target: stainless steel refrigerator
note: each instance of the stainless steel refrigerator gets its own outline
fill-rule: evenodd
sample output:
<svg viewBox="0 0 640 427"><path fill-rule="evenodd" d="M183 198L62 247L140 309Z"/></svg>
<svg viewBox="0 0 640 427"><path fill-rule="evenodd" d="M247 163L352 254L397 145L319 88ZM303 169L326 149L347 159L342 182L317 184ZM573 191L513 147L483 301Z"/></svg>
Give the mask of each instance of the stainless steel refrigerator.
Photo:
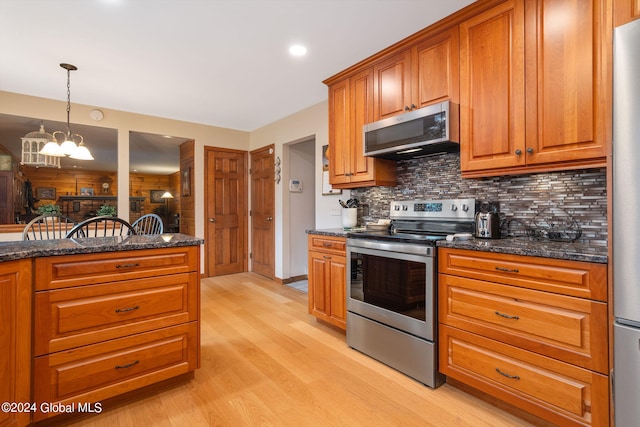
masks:
<svg viewBox="0 0 640 427"><path fill-rule="evenodd" d="M640 19L615 29L614 34L613 182L613 281L614 303L614 359L613 390L615 425L621 427L640 425Z"/></svg>

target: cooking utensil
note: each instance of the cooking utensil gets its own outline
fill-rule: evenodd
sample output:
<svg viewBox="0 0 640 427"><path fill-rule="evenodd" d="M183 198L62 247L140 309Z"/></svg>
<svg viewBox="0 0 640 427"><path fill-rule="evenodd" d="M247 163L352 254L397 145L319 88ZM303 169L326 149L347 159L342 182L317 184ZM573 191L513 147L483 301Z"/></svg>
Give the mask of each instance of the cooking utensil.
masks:
<svg viewBox="0 0 640 427"><path fill-rule="evenodd" d="M347 204L341 200L338 200L339 204L344 208L348 208Z"/></svg>
<svg viewBox="0 0 640 427"><path fill-rule="evenodd" d="M354 198L350 198L346 203L346 207L349 208L354 208L358 207L358 200Z"/></svg>

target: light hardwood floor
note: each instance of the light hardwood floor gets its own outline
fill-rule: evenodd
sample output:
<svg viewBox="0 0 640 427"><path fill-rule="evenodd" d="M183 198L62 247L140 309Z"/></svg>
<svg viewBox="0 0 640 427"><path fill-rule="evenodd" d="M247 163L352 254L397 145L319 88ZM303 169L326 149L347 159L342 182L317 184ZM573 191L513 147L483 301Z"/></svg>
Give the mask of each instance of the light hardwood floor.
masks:
<svg viewBox="0 0 640 427"><path fill-rule="evenodd" d="M367 426L531 426L525 422L447 384L433 390L346 346L344 334L318 322L307 313L307 294L250 273L202 279L202 325L201 329L202 363L193 380L115 406L107 404L100 415L62 422L63 425L104 427L123 426Z"/></svg>

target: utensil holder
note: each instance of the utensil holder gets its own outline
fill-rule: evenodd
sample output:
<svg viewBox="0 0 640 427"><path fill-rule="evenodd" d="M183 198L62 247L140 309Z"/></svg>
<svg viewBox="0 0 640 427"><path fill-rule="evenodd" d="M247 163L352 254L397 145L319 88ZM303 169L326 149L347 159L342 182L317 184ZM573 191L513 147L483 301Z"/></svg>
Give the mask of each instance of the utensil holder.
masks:
<svg viewBox="0 0 640 427"><path fill-rule="evenodd" d="M342 211L342 226L346 228L356 227L357 223L357 208L343 208Z"/></svg>

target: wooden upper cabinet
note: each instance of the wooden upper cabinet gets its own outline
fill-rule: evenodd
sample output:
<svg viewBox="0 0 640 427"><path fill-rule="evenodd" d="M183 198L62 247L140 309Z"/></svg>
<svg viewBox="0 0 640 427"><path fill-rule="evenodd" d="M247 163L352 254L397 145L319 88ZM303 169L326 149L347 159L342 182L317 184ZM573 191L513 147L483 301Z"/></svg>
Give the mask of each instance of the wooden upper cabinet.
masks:
<svg viewBox="0 0 640 427"><path fill-rule="evenodd" d="M539 0L535 2L526 2L526 79L527 110L526 161L528 165L547 163L601 159L604 166L609 128L606 123L611 113L611 94L609 86L612 80L610 68L607 64L611 41L610 0Z"/></svg>
<svg viewBox="0 0 640 427"><path fill-rule="evenodd" d="M511 0L475 16L460 24L460 124L461 168L462 172L520 166L524 166L525 133L524 54L524 7L521 1Z"/></svg>
<svg viewBox="0 0 640 427"><path fill-rule="evenodd" d="M328 95L329 109L329 150L328 154L329 160L330 181L332 185L337 185L348 184L350 181L350 163L351 159L349 146L350 140L350 88L349 79L345 79L330 86Z"/></svg>
<svg viewBox="0 0 640 427"><path fill-rule="evenodd" d="M429 37L404 50L378 62L374 66L374 121L379 120L431 104L449 99L457 103L459 102L459 65L458 28L455 26L434 36Z"/></svg>
<svg viewBox="0 0 640 427"><path fill-rule="evenodd" d="M611 131L611 0L511 0L460 24L461 85L461 167L464 177L498 175L509 173L537 172L572 168L605 166Z"/></svg>
<svg viewBox="0 0 640 427"><path fill-rule="evenodd" d="M424 40L412 49L414 61L413 62L412 99L416 106L420 108L441 101L449 100L459 105L459 34L458 25Z"/></svg>
<svg viewBox="0 0 640 427"><path fill-rule="evenodd" d="M373 74L372 69L366 69L356 74L329 85L329 168L331 185L337 188L350 188L379 185L395 185L395 162L391 161L364 156L363 139L363 125L372 121L373 113Z"/></svg>
<svg viewBox="0 0 640 427"><path fill-rule="evenodd" d="M400 53L382 61L374 65L374 97L375 101L374 108L374 121L390 117L412 109L411 102L411 50L408 49Z"/></svg>
<svg viewBox="0 0 640 427"><path fill-rule="evenodd" d="M632 21L640 18L640 0L614 0L614 26L617 27L625 24Z"/></svg>

